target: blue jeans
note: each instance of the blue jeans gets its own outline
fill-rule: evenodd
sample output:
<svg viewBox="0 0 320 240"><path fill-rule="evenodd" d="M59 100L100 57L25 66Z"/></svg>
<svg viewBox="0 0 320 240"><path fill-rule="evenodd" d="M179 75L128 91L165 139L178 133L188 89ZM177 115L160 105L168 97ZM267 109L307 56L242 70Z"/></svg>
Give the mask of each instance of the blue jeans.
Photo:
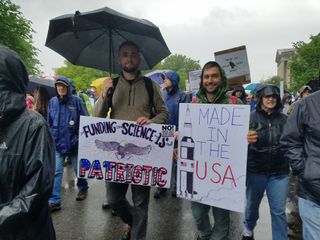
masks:
<svg viewBox="0 0 320 240"><path fill-rule="evenodd" d="M259 218L259 206L263 197L265 191L266 191L270 208L272 228L272 239L277 240L287 239L287 223L286 216L285 212L289 178L288 175L272 176L255 174L251 173L247 173L246 194L246 200L245 217L244 224L247 229L253 232L256 225L256 223Z"/></svg>
<svg viewBox="0 0 320 240"><path fill-rule="evenodd" d="M58 152L56 152L56 158L55 156L56 163L55 176L53 189L51 197L49 199L49 203L60 203L61 201L61 185L63 176L64 164L65 158L68 157L72 164L73 170L74 168L75 175L77 175L77 160L78 156L76 152L67 155L63 155ZM88 189L88 184L86 179L82 179L78 178L77 181L77 186L79 190L80 191L84 191Z"/></svg>
<svg viewBox="0 0 320 240"><path fill-rule="evenodd" d="M196 223L198 231L199 231L202 239L205 240L224 240L228 239L229 227L229 211L227 210L216 207L212 207L211 206L196 202L191 202L191 207L192 213ZM209 217L209 212L211 207L214 219L214 225L212 228Z"/></svg>
<svg viewBox="0 0 320 240"><path fill-rule="evenodd" d="M306 240L319 240L320 238L320 224L319 220L320 212L320 205L317 204L311 201L301 198L299 198L299 214L302 220L303 224L303 239Z"/></svg>

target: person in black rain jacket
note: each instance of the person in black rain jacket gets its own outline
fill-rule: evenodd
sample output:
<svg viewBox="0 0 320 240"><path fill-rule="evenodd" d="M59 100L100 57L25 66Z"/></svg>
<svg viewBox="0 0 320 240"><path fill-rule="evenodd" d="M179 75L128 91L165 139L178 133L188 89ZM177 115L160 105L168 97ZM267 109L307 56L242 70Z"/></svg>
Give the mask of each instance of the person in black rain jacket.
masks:
<svg viewBox="0 0 320 240"><path fill-rule="evenodd" d="M52 190L55 169L54 154L54 143L45 120L39 113L26 108L25 94L29 79L24 65L16 53L9 49L0 45L0 240L52 240L56 239L48 204L48 200Z"/></svg>

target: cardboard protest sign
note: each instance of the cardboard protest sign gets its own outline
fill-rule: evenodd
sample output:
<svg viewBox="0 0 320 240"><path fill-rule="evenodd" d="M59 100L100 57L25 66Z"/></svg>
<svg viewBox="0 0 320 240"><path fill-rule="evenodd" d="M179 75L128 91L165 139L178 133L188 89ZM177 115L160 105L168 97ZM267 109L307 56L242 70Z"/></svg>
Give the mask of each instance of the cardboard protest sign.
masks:
<svg viewBox="0 0 320 240"><path fill-rule="evenodd" d="M177 178L177 196L205 204L239 212L243 212L245 204L245 188L246 174L247 152L247 141L246 136L249 129L249 118L250 110L248 105L204 104L180 104L179 125L179 156Z"/></svg>
<svg viewBox="0 0 320 240"><path fill-rule="evenodd" d="M150 124L141 126L129 121L81 116L80 121L79 133L78 168L78 177L99 180L105 180L113 182L168 188L170 187L172 160L174 141L174 135L175 127L171 125Z"/></svg>
<svg viewBox="0 0 320 240"><path fill-rule="evenodd" d="M198 92L200 84L201 76L201 70L194 70L196 71L192 71L188 73L189 83L190 87L189 85L190 91L194 92Z"/></svg>
<svg viewBox="0 0 320 240"><path fill-rule="evenodd" d="M229 86L246 84L251 82L249 66L247 54L245 46L241 46L239 47L233 48L217 52L214 53L215 59L215 60L224 70L225 71Z"/></svg>

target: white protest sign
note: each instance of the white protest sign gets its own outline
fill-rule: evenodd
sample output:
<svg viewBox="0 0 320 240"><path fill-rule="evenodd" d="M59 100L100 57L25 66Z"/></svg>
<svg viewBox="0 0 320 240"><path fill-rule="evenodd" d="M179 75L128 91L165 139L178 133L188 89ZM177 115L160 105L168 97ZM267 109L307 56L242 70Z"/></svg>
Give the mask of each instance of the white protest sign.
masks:
<svg viewBox="0 0 320 240"><path fill-rule="evenodd" d="M247 55L246 48L245 46L241 46L239 47L233 48L217 52L214 53L215 57L215 61L223 68L226 74L227 79L230 79L238 77L244 77L244 83L248 83L251 81L250 78L250 73L248 60Z"/></svg>
<svg viewBox="0 0 320 240"><path fill-rule="evenodd" d="M220 104L180 104L179 125L179 152L180 158L178 162L177 183L177 196L205 204L221 208L244 213L245 199L246 166L247 160L247 141L246 136L249 129L249 120L250 110L248 105Z"/></svg>
<svg viewBox="0 0 320 240"><path fill-rule="evenodd" d="M199 70L194 70L196 71L192 71L188 73L189 82L190 86L190 90L193 92L198 92L200 84L201 78L201 72L203 71Z"/></svg>
<svg viewBox="0 0 320 240"><path fill-rule="evenodd" d="M175 127L171 125L150 124L141 126L129 121L80 116L78 162L78 177L99 180L105 180L113 182L122 183L169 188L170 186Z"/></svg>

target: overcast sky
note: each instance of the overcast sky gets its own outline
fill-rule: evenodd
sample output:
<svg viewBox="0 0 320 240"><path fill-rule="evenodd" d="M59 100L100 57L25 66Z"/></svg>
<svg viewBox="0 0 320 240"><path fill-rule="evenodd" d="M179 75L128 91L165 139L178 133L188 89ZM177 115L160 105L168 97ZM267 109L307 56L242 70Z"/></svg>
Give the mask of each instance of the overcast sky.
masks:
<svg viewBox="0 0 320 240"><path fill-rule="evenodd" d="M277 49L286 48L291 48L293 42L302 41L308 42L310 35L317 35L320 31L320 0L314 0L194 0L55 0L51 1L37 0L11 0L21 7L21 11L27 19L31 20L33 29L37 32L33 35L34 45L40 50L39 59L43 66L41 70L48 75L53 73L52 69L62 66L64 58L50 49L44 46L49 23L49 20L60 15L73 13L77 10L84 12L104 7L108 7L134 17L147 19L159 27L164 38L172 54L182 54L195 60L200 60L201 66L207 62L214 59L214 52L242 45L246 45L251 76L253 83L277 74L275 59Z"/></svg>

